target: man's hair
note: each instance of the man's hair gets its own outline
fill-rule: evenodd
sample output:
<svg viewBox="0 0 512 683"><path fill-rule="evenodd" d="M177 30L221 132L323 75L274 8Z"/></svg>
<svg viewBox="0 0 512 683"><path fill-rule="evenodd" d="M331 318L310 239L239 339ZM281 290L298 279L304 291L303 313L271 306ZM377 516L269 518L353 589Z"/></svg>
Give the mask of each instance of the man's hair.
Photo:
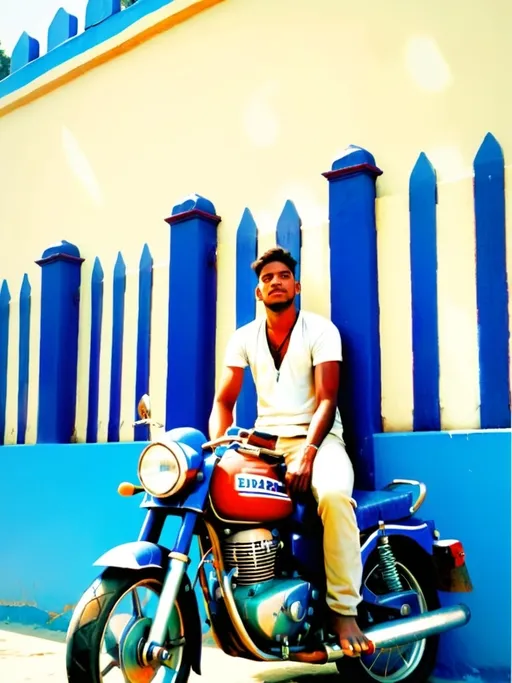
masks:
<svg viewBox="0 0 512 683"><path fill-rule="evenodd" d="M270 263L274 262L278 262L282 263L289 268L295 278L295 270L297 263L289 251L281 247L277 246L268 250L261 256L257 260L252 263L251 267L255 272L258 278L263 268Z"/></svg>

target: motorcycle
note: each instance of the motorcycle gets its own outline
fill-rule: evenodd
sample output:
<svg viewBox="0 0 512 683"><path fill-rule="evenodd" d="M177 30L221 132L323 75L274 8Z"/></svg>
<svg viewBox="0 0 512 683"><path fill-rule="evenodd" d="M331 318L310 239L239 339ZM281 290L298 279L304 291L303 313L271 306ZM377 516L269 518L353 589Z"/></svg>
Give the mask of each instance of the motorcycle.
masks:
<svg viewBox="0 0 512 683"><path fill-rule="evenodd" d="M100 683L118 680L130 683L186 683L192 671L200 675L203 634L195 585L198 579L204 598L206 621L217 646L227 655L264 662L335 663L339 673L356 681L425 682L435 665L440 633L466 625L471 615L465 604L441 607L437 591L470 592L472 588L461 541L441 539L433 521L419 518L417 514L426 496L426 486L421 482L397 479L380 491L354 490L364 572L357 621L370 642L370 650L357 657L346 657L329 630L322 545L322 527L313 498L292 501L285 488L283 458L276 450L276 437L256 431L231 428L225 436L209 442L197 428L176 428L168 431L152 420L149 397L145 394L138 404L139 422L161 430L142 451L138 464L139 485L123 482L117 491L124 496L145 494L140 507L147 512L137 540L110 549L93 564L104 569L84 593L73 612L67 634L66 663L69 683ZM165 521L171 516L179 517L179 530L171 549L159 544ZM192 543L197 536L201 556L194 579L188 576Z"/></svg>

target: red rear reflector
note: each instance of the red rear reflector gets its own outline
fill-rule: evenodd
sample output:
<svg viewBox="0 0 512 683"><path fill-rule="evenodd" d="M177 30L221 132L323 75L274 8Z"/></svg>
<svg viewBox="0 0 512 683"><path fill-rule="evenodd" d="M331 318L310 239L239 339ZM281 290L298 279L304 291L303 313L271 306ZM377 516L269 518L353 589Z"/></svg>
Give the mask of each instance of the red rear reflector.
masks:
<svg viewBox="0 0 512 683"><path fill-rule="evenodd" d="M454 567L462 567L465 563L465 552L462 543L457 540L446 539L448 540L443 539L436 542L436 546L445 548L450 554L453 559Z"/></svg>
<svg viewBox="0 0 512 683"><path fill-rule="evenodd" d="M465 552L462 544L459 540L450 546L450 550L454 560L455 567L459 567L465 565Z"/></svg>

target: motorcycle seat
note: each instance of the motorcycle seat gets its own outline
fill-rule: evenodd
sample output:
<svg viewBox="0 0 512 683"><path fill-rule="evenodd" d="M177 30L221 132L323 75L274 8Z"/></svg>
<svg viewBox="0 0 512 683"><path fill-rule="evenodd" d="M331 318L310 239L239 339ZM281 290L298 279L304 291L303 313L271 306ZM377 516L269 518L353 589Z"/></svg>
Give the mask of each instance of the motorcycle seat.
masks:
<svg viewBox="0 0 512 683"><path fill-rule="evenodd" d="M389 522L410 517L411 513L410 510L413 504L413 495L411 491L385 490L381 490L371 491L354 489L353 496L357 506L355 511L359 529L364 530L378 525L379 521Z"/></svg>

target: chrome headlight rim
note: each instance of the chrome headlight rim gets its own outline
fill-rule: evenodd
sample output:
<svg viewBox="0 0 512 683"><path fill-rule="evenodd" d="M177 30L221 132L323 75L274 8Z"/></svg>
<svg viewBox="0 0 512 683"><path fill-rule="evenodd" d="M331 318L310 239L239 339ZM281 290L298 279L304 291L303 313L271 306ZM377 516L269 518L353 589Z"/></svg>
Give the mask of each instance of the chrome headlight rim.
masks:
<svg viewBox="0 0 512 683"><path fill-rule="evenodd" d="M172 496L179 492L183 487L187 479L188 463L185 455L177 443L173 442L169 443L160 440L152 442L146 446L140 455L137 470L139 480L145 491L150 495L156 498L167 498ZM150 450L156 446L166 449L176 460L179 470L179 475L174 485L164 492L152 490L143 479L141 475L141 467L145 457Z"/></svg>

